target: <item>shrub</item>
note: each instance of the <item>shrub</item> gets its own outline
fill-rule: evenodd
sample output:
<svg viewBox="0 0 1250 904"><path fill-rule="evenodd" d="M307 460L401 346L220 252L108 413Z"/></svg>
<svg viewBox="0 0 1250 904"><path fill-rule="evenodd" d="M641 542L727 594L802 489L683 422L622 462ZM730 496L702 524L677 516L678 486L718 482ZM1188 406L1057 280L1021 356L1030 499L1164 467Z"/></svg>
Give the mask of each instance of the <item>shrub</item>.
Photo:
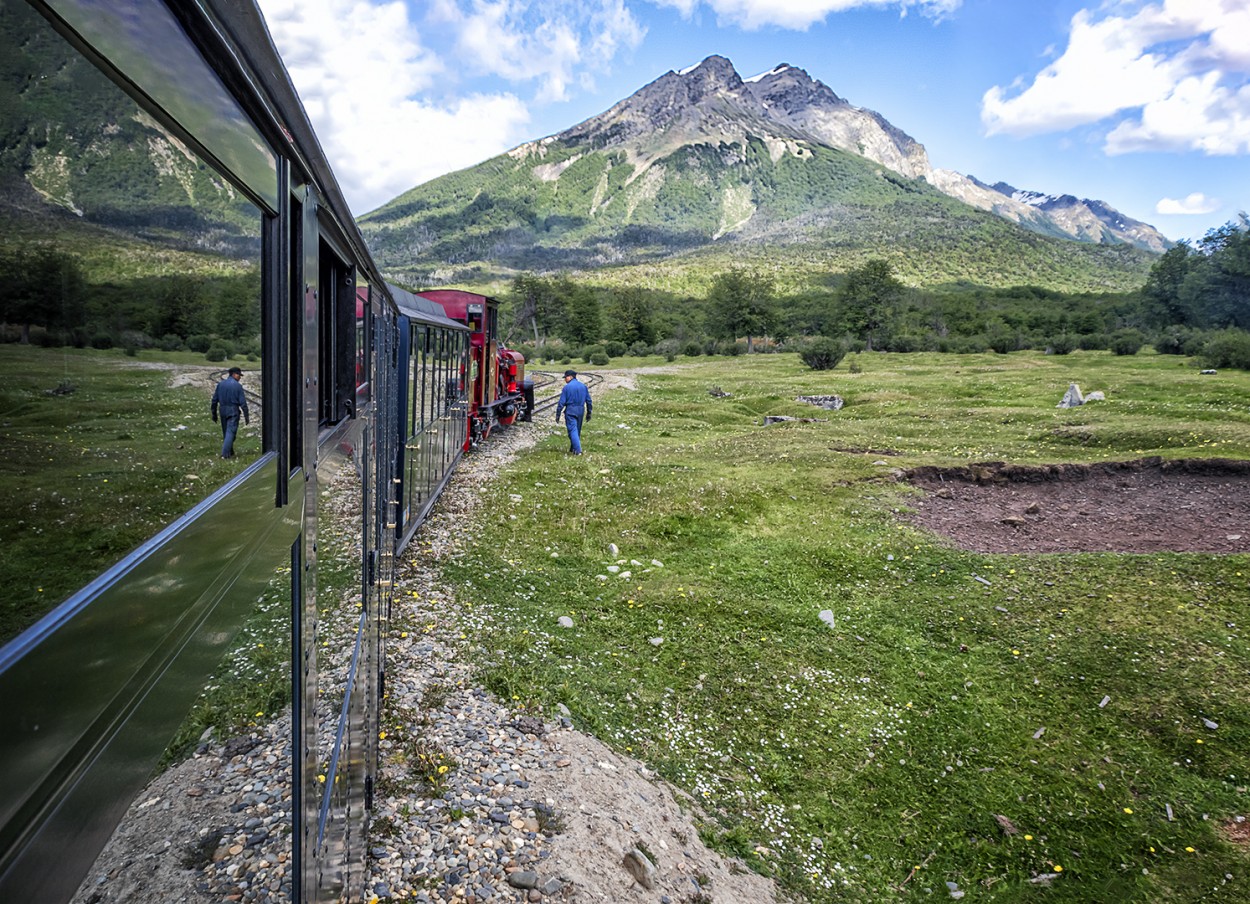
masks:
<svg viewBox="0 0 1250 904"><path fill-rule="evenodd" d="M605 348L601 345L593 345L583 348L580 352L580 356L584 363L593 363L591 359L597 355L601 355L608 357Z"/></svg>
<svg viewBox="0 0 1250 904"><path fill-rule="evenodd" d="M184 349L184 344L181 337L175 334L167 334L161 337L158 344L161 350L166 351L180 351Z"/></svg>
<svg viewBox="0 0 1250 904"><path fill-rule="evenodd" d="M606 352L599 350L592 354L589 359L589 363L593 365L602 366L609 364L610 359Z"/></svg>
<svg viewBox="0 0 1250 904"><path fill-rule="evenodd" d="M841 343L825 336L814 341L804 349L799 352L800 358L811 370L833 370L846 354L846 347Z"/></svg>
<svg viewBox="0 0 1250 904"><path fill-rule="evenodd" d="M627 351L628 356L641 357L649 355L651 351L650 345L640 340L630 345Z"/></svg>
<svg viewBox="0 0 1250 904"><path fill-rule="evenodd" d="M686 342L682 349L682 354L689 357L696 357L702 354L703 350L702 346L696 341L692 340Z"/></svg>
<svg viewBox="0 0 1250 904"><path fill-rule="evenodd" d="M680 352L681 344L679 340L670 338L657 342L654 348L654 353L665 357L671 360L670 356L674 357Z"/></svg>
<svg viewBox="0 0 1250 904"><path fill-rule="evenodd" d="M191 351L201 353L206 353L212 344L211 338L205 335L196 334L187 338L186 343L187 348Z"/></svg>
<svg viewBox="0 0 1250 904"><path fill-rule="evenodd" d="M615 340L604 342L604 348L609 357L620 357L625 355L628 348L625 343Z"/></svg>
<svg viewBox="0 0 1250 904"><path fill-rule="evenodd" d="M1250 370L1250 332L1237 329L1227 329L1214 334L1207 343L1202 357L1206 366L1212 368L1230 368Z"/></svg>
<svg viewBox="0 0 1250 904"><path fill-rule="evenodd" d="M113 336L107 333L101 332L94 335L91 340L92 347L98 349L111 349L114 345L114 340Z"/></svg>
<svg viewBox="0 0 1250 904"><path fill-rule="evenodd" d="M1081 350L1100 350L1108 348L1108 340L1105 334L1097 333L1082 334L1077 342Z"/></svg>
<svg viewBox="0 0 1250 904"><path fill-rule="evenodd" d="M1117 331L1110 336L1107 348L1118 356L1128 356L1135 355L1145 343L1145 336L1137 329L1123 329Z"/></svg>
<svg viewBox="0 0 1250 904"><path fill-rule="evenodd" d="M224 345L219 343L211 346L205 353L206 360L213 362L221 362L226 360L228 356L227 348Z"/></svg>
<svg viewBox="0 0 1250 904"><path fill-rule="evenodd" d="M1203 355L1210 337L1201 332L1195 331L1185 340L1182 348L1182 352L1185 356L1196 357Z"/></svg>
<svg viewBox="0 0 1250 904"><path fill-rule="evenodd" d="M1054 337L1049 342L1047 347L1048 353L1056 355L1067 355L1076 350L1078 344L1076 338L1069 334L1065 333Z"/></svg>

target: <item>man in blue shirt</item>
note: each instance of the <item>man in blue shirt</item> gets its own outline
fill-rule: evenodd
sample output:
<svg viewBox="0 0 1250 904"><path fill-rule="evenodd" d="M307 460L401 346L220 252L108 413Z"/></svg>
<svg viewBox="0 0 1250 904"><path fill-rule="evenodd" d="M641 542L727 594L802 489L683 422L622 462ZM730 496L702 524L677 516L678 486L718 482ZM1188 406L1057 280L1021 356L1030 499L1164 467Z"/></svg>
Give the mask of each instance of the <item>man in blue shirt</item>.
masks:
<svg viewBox="0 0 1250 904"><path fill-rule="evenodd" d="M245 392L240 383L242 370L238 366L229 368L227 377L221 380L217 385L211 401L211 415L214 422L218 421L219 411L223 434L222 459L234 457L233 444L237 434L239 418L241 413L245 423L251 423Z"/></svg>
<svg viewBox="0 0 1250 904"><path fill-rule="evenodd" d="M580 436L582 423L590 420L592 412L592 403L587 387L576 379L576 370L565 370L564 377L565 383L558 401L555 418L557 424L563 411L570 443L570 453L574 455L582 455Z"/></svg>

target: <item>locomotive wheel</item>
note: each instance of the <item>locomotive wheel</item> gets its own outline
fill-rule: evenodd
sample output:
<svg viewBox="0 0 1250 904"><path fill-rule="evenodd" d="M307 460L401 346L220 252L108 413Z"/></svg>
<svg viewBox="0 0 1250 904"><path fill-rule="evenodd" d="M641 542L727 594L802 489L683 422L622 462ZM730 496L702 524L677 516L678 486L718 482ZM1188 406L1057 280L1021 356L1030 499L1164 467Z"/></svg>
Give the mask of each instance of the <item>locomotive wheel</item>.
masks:
<svg viewBox="0 0 1250 904"><path fill-rule="evenodd" d="M506 417L501 417L498 419L498 423L504 426L510 426L516 421L517 417L515 409L512 414Z"/></svg>

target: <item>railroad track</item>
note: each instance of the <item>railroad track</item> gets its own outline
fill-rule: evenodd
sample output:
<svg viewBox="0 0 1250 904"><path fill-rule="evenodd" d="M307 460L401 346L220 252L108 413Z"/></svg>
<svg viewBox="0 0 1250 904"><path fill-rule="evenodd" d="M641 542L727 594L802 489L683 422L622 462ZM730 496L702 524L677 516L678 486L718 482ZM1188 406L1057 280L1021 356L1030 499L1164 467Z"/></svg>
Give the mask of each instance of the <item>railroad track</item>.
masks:
<svg viewBox="0 0 1250 904"><path fill-rule="evenodd" d="M536 399L532 414L535 418L539 413L554 410L559 398L559 391L562 387L563 372L528 371L535 379L535 391ZM601 375L591 372L577 374L579 378L590 388L600 384L603 380ZM542 398L538 398L538 393L544 390L549 391ZM543 382L538 382L541 377Z"/></svg>

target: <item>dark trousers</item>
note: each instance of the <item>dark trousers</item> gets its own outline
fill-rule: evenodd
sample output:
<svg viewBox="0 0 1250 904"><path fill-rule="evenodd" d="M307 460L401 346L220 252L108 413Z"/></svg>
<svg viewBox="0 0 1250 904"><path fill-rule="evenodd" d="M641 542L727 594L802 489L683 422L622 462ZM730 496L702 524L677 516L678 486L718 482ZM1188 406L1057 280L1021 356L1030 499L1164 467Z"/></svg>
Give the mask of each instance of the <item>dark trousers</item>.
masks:
<svg viewBox="0 0 1250 904"><path fill-rule="evenodd" d="M237 434L239 419L239 415L221 417L221 424L223 433L222 458L229 458L234 456L233 444Z"/></svg>
<svg viewBox="0 0 1250 904"><path fill-rule="evenodd" d="M570 453L577 455L583 454L580 439L580 435L582 423L582 416L569 415L566 411L565 416L566 426L570 442Z"/></svg>

